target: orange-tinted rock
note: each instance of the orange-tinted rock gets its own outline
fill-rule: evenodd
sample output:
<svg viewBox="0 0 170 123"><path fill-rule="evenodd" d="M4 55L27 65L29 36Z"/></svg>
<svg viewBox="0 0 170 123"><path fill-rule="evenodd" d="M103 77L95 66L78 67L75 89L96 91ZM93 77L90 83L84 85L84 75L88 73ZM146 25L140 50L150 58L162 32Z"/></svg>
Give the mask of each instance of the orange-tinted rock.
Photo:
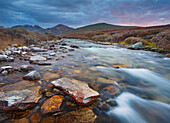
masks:
<svg viewBox="0 0 170 123"><path fill-rule="evenodd" d="M60 75L55 73L46 73L43 77L44 80L47 80L56 78L60 78Z"/></svg>
<svg viewBox="0 0 170 123"><path fill-rule="evenodd" d="M54 123L55 119L54 117L45 117L47 118L43 118L40 123Z"/></svg>
<svg viewBox="0 0 170 123"><path fill-rule="evenodd" d="M55 122L58 123L94 123L96 118L97 118L97 117L91 109L87 108L85 108L75 111L70 112L60 116L57 116Z"/></svg>
<svg viewBox="0 0 170 123"><path fill-rule="evenodd" d="M0 101L1 105L0 106L0 110L4 111L19 110L25 110L30 108L36 106L36 105L39 101L41 99L42 95L40 92L40 86L36 86L35 84L28 81L20 81L22 82L17 82L17 83L1 87L0 90Z"/></svg>
<svg viewBox="0 0 170 123"><path fill-rule="evenodd" d="M91 89L88 85L88 84L77 80L64 78L59 79L54 81L52 81L52 85L53 83L56 87L60 88L67 94L71 97L78 103L84 105L91 103L93 101L97 100L97 99L99 95L99 93Z"/></svg>
<svg viewBox="0 0 170 123"><path fill-rule="evenodd" d="M170 59L170 54L166 54L167 55L164 57L169 57Z"/></svg>
<svg viewBox="0 0 170 123"><path fill-rule="evenodd" d="M30 120L32 123L39 123L42 117L41 116L39 113L35 113L31 115Z"/></svg>
<svg viewBox="0 0 170 123"><path fill-rule="evenodd" d="M53 113L59 111L61 111L61 107L62 107L64 101L64 97L61 95L56 95L48 99L42 104L41 108L41 112L44 116L44 114Z"/></svg>
<svg viewBox="0 0 170 123"><path fill-rule="evenodd" d="M116 67L114 68L132 68L132 65L128 65L120 64L116 64L112 66Z"/></svg>
<svg viewBox="0 0 170 123"><path fill-rule="evenodd" d="M29 120L27 118L23 118L21 119L17 119L12 122L13 123L29 123Z"/></svg>

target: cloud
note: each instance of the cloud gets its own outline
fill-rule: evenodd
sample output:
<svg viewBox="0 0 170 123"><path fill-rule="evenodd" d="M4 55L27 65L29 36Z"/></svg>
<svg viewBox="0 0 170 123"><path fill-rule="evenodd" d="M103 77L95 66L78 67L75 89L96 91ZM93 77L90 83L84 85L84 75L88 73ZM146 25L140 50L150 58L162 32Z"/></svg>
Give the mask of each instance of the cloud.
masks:
<svg viewBox="0 0 170 123"><path fill-rule="evenodd" d="M11 26L19 24L33 24L40 25L44 27L48 27L53 26L60 23L65 24L71 26L79 26L84 25L101 22L106 22L114 24L133 25L138 25L143 26L154 25L165 24L170 23L170 1L168 0L101 0L45 0L8 0L4 1L0 0L0 14L1 12L0 24L6 26Z"/></svg>

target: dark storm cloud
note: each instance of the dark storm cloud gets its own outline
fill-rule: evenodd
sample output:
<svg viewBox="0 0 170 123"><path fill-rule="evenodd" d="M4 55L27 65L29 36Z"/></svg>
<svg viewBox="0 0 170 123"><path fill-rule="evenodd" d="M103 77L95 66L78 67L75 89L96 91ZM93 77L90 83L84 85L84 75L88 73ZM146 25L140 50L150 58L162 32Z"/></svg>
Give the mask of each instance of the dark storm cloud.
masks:
<svg viewBox="0 0 170 123"><path fill-rule="evenodd" d="M79 26L84 25L101 22L106 22L114 24L135 25L145 25L143 26L152 25L165 24L170 23L170 0L0 0L0 25L11 26L19 24L36 24L47 27L55 25L60 23L72 26Z"/></svg>

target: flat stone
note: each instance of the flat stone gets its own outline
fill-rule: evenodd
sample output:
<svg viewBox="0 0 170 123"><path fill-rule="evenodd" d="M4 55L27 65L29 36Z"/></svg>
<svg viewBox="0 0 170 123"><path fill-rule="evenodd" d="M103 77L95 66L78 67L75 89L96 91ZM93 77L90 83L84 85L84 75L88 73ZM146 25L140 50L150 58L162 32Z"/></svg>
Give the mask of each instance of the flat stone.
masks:
<svg viewBox="0 0 170 123"><path fill-rule="evenodd" d="M45 75L43 77L44 80L54 79L57 78L55 79L60 78L60 75L56 73L45 73Z"/></svg>
<svg viewBox="0 0 170 123"><path fill-rule="evenodd" d="M7 57L7 55L0 55L0 61L6 61Z"/></svg>
<svg viewBox="0 0 170 123"><path fill-rule="evenodd" d="M59 111L61 111L61 107L62 107L64 101L64 97L61 95L56 95L48 99L42 104L41 108L41 112L44 116L44 114L53 113Z"/></svg>
<svg viewBox="0 0 170 123"><path fill-rule="evenodd" d="M91 109L84 107L86 108L78 109L80 110L70 112L60 116L57 116L55 122L57 123L61 123L59 122L64 123L95 123L95 120L97 117Z"/></svg>
<svg viewBox="0 0 170 123"><path fill-rule="evenodd" d="M30 61L46 61L47 59L45 57L38 55L34 56L31 56Z"/></svg>
<svg viewBox="0 0 170 123"><path fill-rule="evenodd" d="M78 103L84 105L86 105L92 102L93 101L97 100L98 96L99 98L99 93L91 89L88 85L88 84L77 80L64 78L63 78L50 82L53 84L57 87L60 88L67 94L71 97Z"/></svg>
<svg viewBox="0 0 170 123"><path fill-rule="evenodd" d="M39 80L41 77L40 73L36 71L33 71L27 74L22 78L25 80L31 80L29 81Z"/></svg>
<svg viewBox="0 0 170 123"><path fill-rule="evenodd" d="M40 99L41 99L42 95L40 92L40 86L36 86L35 83L32 83L28 81L23 81L8 85L6 86L0 87L0 111L4 111L21 110L25 110L36 106L36 103L37 105Z"/></svg>

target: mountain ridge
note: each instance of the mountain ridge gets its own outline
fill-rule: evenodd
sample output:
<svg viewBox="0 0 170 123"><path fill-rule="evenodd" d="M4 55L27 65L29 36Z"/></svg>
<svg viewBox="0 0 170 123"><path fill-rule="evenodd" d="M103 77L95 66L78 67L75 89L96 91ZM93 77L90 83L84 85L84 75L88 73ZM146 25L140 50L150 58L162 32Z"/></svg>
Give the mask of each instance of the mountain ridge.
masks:
<svg viewBox="0 0 170 123"><path fill-rule="evenodd" d="M73 28L67 26L62 24L59 24L53 27L49 28L42 28L41 26L37 25L31 25L25 24L27 25L20 25L14 26L11 28L21 27L26 29L31 32L35 32L46 33L53 33L57 35L60 34L67 32L71 30L73 30Z"/></svg>

